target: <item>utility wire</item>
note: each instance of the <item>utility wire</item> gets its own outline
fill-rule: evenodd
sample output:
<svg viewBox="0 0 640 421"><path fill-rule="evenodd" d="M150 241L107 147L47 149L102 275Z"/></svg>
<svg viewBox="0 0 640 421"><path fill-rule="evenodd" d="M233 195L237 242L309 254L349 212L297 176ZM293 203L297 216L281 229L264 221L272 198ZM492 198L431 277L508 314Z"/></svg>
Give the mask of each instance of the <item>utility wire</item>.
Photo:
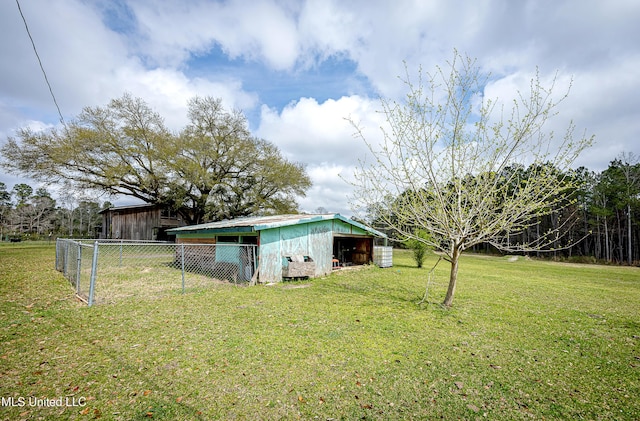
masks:
<svg viewBox="0 0 640 421"><path fill-rule="evenodd" d="M38 61L40 67L52 98L58 112L62 125L66 127L66 123L63 117L50 83L38 53L36 47L25 18L20 5L19 0L16 0L16 3L21 16L25 26L25 28L31 42L33 49Z"/></svg>

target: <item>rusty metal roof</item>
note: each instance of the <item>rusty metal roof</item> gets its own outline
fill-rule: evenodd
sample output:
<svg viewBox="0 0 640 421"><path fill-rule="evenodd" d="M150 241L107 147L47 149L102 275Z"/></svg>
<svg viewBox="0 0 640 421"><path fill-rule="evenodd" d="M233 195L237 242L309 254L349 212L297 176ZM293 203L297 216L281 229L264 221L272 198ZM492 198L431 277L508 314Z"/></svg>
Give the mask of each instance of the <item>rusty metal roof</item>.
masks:
<svg viewBox="0 0 640 421"><path fill-rule="evenodd" d="M258 231L266 229L303 224L320 221L337 219L360 228L378 237L386 238L386 235L372 228L336 213L334 214L292 214L265 216L260 216L239 218L177 228L166 231L172 234L195 232L228 231L236 229L239 231Z"/></svg>

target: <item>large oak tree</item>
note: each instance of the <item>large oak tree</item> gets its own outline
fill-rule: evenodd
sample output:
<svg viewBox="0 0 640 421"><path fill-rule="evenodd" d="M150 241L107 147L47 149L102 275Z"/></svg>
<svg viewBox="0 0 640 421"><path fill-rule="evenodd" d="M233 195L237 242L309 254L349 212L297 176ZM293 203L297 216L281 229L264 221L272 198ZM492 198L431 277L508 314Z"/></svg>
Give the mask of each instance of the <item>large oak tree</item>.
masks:
<svg viewBox="0 0 640 421"><path fill-rule="evenodd" d="M252 136L248 129L246 117L241 112L225 110L220 99L195 97L189 101L189 124L177 134L166 128L163 118L141 99L126 94L103 107L87 107L65 128L37 132L27 128L20 129L1 149L3 167L8 171L48 182L70 182L81 188L134 197L145 202L172 206L190 224L262 213L292 212L297 209L296 196L303 196L311 183L303 165L286 159L274 144Z"/></svg>

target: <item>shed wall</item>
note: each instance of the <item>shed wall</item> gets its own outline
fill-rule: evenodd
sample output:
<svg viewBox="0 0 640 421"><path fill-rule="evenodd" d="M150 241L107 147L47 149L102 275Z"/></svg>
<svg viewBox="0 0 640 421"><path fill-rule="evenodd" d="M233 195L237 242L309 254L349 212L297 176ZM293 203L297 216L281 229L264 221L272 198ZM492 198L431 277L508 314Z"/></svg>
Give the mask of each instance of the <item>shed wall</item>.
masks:
<svg viewBox="0 0 640 421"><path fill-rule="evenodd" d="M372 260L373 239L371 233L360 227L338 219L323 219L319 220L274 227L224 226L211 229L205 228L197 232L177 232L178 243L208 243L223 242L222 237L239 236L240 243L259 244L257 262L260 282L281 282L284 268L290 264L285 257L297 255L310 257L315 264L315 276L326 275L332 271L334 254L344 263L357 264L365 264ZM222 256L216 256L216 260L222 260Z"/></svg>
<svg viewBox="0 0 640 421"><path fill-rule="evenodd" d="M281 280L282 275L282 271L280 239L280 228L273 229L263 230L260 232L259 251L259 278L261 282L277 282Z"/></svg>
<svg viewBox="0 0 640 421"><path fill-rule="evenodd" d="M181 244L181 243L188 244L216 244L216 240L215 236L203 234L199 235L188 235L180 234L176 239L176 243Z"/></svg>
<svg viewBox="0 0 640 421"><path fill-rule="evenodd" d="M336 233L343 234L366 235L371 235L366 231L358 227L341 220L333 220L333 231Z"/></svg>
<svg viewBox="0 0 640 421"><path fill-rule="evenodd" d="M333 248L332 244L333 244L332 221L320 221L309 225L309 236L310 240L309 245L309 255L316 261L316 276L326 275L331 272L332 268Z"/></svg>
<svg viewBox="0 0 640 421"><path fill-rule="evenodd" d="M332 247L332 221L320 221L307 224L260 230L260 271L259 275L261 282L279 282L282 278L282 267L287 264L286 256L300 255L311 257L316 264L315 276L331 273Z"/></svg>

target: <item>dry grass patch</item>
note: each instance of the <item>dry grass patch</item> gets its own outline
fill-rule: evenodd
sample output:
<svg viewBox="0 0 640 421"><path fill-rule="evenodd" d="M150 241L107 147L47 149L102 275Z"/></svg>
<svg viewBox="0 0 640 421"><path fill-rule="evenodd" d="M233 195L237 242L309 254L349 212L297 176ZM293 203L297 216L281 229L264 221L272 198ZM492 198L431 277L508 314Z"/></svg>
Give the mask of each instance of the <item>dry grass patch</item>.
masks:
<svg viewBox="0 0 640 421"><path fill-rule="evenodd" d="M182 278L180 270L164 264L153 266L125 266L100 268L96 282L95 300L96 304L114 303L129 298L135 297L141 300L156 299L166 296L185 293L192 293L203 289L230 286L229 282L213 278L208 276L190 272L185 273L184 291L182 285Z"/></svg>

